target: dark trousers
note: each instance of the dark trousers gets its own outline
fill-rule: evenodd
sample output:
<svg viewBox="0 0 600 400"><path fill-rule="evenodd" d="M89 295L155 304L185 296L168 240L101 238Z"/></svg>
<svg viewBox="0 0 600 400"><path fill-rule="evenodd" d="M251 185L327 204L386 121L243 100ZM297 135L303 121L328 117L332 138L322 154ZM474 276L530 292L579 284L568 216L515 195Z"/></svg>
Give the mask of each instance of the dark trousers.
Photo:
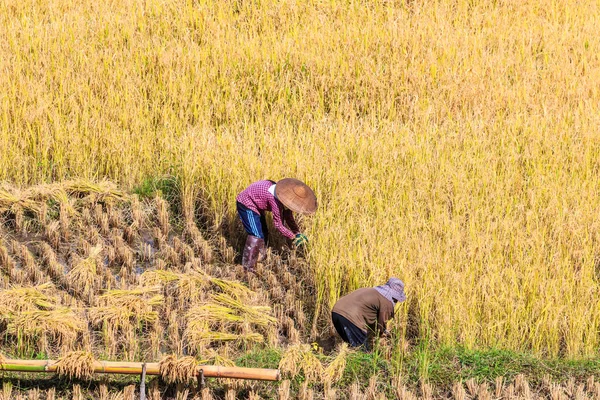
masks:
<svg viewBox="0 0 600 400"><path fill-rule="evenodd" d="M336 330L342 339L346 342L352 347L357 347L367 344L367 333L359 328L347 319L341 315L334 312L332 312L332 321L334 325Z"/></svg>

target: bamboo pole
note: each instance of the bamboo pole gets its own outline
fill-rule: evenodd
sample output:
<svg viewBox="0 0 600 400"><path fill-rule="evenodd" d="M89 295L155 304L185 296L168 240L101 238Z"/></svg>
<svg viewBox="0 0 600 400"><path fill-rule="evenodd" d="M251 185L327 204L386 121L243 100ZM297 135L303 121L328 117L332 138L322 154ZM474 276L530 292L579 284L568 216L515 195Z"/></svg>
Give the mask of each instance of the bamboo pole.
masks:
<svg viewBox="0 0 600 400"><path fill-rule="evenodd" d="M240 367L230 367L210 365L198 365L196 371L198 375L202 372L205 377L257 380L275 381L279 380L280 376L279 370L275 369L248 368ZM56 360L30 360L4 359L0 366L0 370L6 371L25 372L56 372ZM94 373L130 374L141 375L143 362L124 362L102 361L94 361ZM160 375L159 363L146 363L146 375Z"/></svg>

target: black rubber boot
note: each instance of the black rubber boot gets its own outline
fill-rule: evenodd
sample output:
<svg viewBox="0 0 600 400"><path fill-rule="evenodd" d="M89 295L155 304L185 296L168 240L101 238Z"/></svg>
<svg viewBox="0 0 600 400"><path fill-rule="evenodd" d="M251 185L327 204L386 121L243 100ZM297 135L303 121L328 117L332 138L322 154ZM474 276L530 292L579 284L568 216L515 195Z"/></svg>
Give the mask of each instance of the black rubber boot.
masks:
<svg viewBox="0 0 600 400"><path fill-rule="evenodd" d="M259 238L252 235L248 235L244 248L242 256L242 265L246 271L250 272L254 272L254 270L259 254L264 246L264 240Z"/></svg>

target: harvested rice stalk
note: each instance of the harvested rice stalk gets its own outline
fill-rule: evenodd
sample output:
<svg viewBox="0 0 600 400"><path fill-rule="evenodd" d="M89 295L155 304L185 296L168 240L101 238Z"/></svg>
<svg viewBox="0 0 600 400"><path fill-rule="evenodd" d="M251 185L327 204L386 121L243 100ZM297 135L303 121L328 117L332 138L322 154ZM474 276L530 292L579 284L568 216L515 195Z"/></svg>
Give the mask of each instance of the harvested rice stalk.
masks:
<svg viewBox="0 0 600 400"><path fill-rule="evenodd" d="M349 352L347 343L343 343L339 348L338 354L332 362L325 368L324 373L324 381L333 382L337 382L342 377L344 370L346 366L346 359Z"/></svg>
<svg viewBox="0 0 600 400"><path fill-rule="evenodd" d="M255 294L254 292L247 287L242 283L238 281L234 280L227 280L211 277L209 277L211 283L219 287L222 291L227 293L239 299L242 298L247 298Z"/></svg>
<svg viewBox="0 0 600 400"><path fill-rule="evenodd" d="M73 181L67 181L62 183L62 186L69 195L74 195L78 196L85 195L94 195L94 200L103 202L120 201L124 201L128 199L128 196L122 191L117 189L116 185L113 183L105 180L94 183L82 180L77 180Z"/></svg>
<svg viewBox="0 0 600 400"><path fill-rule="evenodd" d="M156 379L151 380L148 386L149 391L148 396L148 400L161 400L161 396L158 379L154 378Z"/></svg>
<svg viewBox="0 0 600 400"><path fill-rule="evenodd" d="M60 235L60 221L52 221L44 226L44 237L50 244L53 248L58 250L61 238Z"/></svg>
<svg viewBox="0 0 600 400"><path fill-rule="evenodd" d="M306 381L311 382L319 382L323 374L324 369L321 363L314 354L308 344L300 344L298 345L290 346L280 361L279 368L283 374L289 374L290 377L294 377L302 370L304 374Z"/></svg>
<svg viewBox="0 0 600 400"><path fill-rule="evenodd" d="M44 242L41 242L38 247L38 250L41 255L43 266L45 264L48 275L53 279L57 281L62 284L66 283L64 271L64 267L59 263L55 252L53 248L48 244Z"/></svg>
<svg viewBox="0 0 600 400"><path fill-rule="evenodd" d="M161 285L167 289L167 292L175 294L181 307L188 303L195 303L205 298L206 288L210 282L210 277L205 274L201 274L195 271L185 274L168 270L157 270L147 271L142 274L140 278L142 286L148 286Z"/></svg>
<svg viewBox="0 0 600 400"><path fill-rule="evenodd" d="M152 324L158 320L158 313L154 308L160 306L164 303L164 296L156 294L160 289L159 287L148 287L132 290L109 290L103 295L98 297L98 306L90 308L89 313L90 320L95 324L102 324L105 326L110 326L114 329L125 328L130 326L132 322L136 324L145 323Z"/></svg>
<svg viewBox="0 0 600 400"><path fill-rule="evenodd" d="M56 363L57 372L59 376L68 376L69 379L75 378L80 379L89 379L93 377L95 360L93 354L85 351L74 351L67 354L59 359Z"/></svg>
<svg viewBox="0 0 600 400"><path fill-rule="evenodd" d="M7 400L12 399L12 393L13 387L12 382L11 382L7 380L3 380L2 385L2 398L3 400Z"/></svg>
<svg viewBox="0 0 600 400"><path fill-rule="evenodd" d="M184 235L192 244L195 251L201 258L203 262L207 263L211 263L213 258L213 252L209 242L205 239L200 231L194 222L188 220L185 226Z"/></svg>
<svg viewBox="0 0 600 400"><path fill-rule="evenodd" d="M211 295L211 299L217 304L228 308L232 310L241 317L243 321L265 327L278 322L275 318L270 315L272 309L268 306L252 306L224 293Z"/></svg>
<svg viewBox="0 0 600 400"><path fill-rule="evenodd" d="M54 297L56 289L52 283L48 282L41 285L27 287L15 286L0 292L0 318L12 318L13 314L27 311L40 310L38 309L46 310L55 309Z"/></svg>
<svg viewBox="0 0 600 400"><path fill-rule="evenodd" d="M29 280L30 281L36 284L38 284L49 281L49 279L38 266L33 255L29 249L26 245L21 244L19 247L19 255L21 260L22 266Z"/></svg>
<svg viewBox="0 0 600 400"><path fill-rule="evenodd" d="M197 349L205 349L210 343L219 342L236 341L246 343L260 343L264 342L264 337L258 333L252 332L241 334L237 334L219 331L213 331L205 320L194 319L188 322L184 335L185 338L190 347Z"/></svg>
<svg viewBox="0 0 600 400"><path fill-rule="evenodd" d="M39 213L40 206L39 202L31 199L31 191L22 191L13 187L3 186L5 187L0 187L0 211L7 211L14 212L18 209L31 211L35 213Z"/></svg>
<svg viewBox="0 0 600 400"><path fill-rule="evenodd" d="M157 212L157 217L161 231L164 236L168 236L170 228L169 216L168 205L166 201L162 198L157 196L155 199L156 208Z"/></svg>
<svg viewBox="0 0 600 400"><path fill-rule="evenodd" d="M91 248L88 257L76 263L76 265L67 273L67 279L71 287L83 295L91 302L94 294L101 284L101 276L99 276L97 272L99 260L102 249L101 245Z"/></svg>
<svg viewBox="0 0 600 400"><path fill-rule="evenodd" d="M48 311L39 310L31 311L27 311L15 314L7 325L7 332L20 338L20 343L19 350L25 349L32 345L41 351L49 351L49 340L56 341L57 346L62 350L70 350L73 346L77 344L77 337L87 332L87 322L68 308L59 308Z"/></svg>
<svg viewBox="0 0 600 400"><path fill-rule="evenodd" d="M194 357L188 356L179 359L174 355L170 355L165 357L160 361L159 366L160 374L163 380L167 383L187 383L193 380L196 376L198 363Z"/></svg>
<svg viewBox="0 0 600 400"><path fill-rule="evenodd" d="M234 262L235 254L235 250L229 245L224 237L220 237L219 240L219 249L221 253L223 261L227 264L233 264Z"/></svg>
<svg viewBox="0 0 600 400"><path fill-rule="evenodd" d="M209 388L203 388L201 392L201 400L213 400L214 398L212 395L212 393Z"/></svg>
<svg viewBox="0 0 600 400"><path fill-rule="evenodd" d="M0 267L13 281L15 277L17 270L17 266L15 262L9 254L8 251L0 241Z"/></svg>

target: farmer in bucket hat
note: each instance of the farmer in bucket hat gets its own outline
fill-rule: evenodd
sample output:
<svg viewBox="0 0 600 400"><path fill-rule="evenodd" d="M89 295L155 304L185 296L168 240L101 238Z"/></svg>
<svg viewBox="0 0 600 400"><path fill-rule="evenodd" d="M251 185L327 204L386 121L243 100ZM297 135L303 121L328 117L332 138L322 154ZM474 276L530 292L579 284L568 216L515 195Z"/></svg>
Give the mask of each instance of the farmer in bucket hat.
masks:
<svg viewBox="0 0 600 400"><path fill-rule="evenodd" d="M268 236L265 212L270 211L273 217L274 226L287 238L292 240L297 247L307 243L307 237L301 233L291 211L307 215L313 214L317 208L317 199L312 189L299 180L292 178L286 178L276 182L271 180L263 180L252 183L236 197L238 214L248 235L244 248L242 258L242 265L246 271L253 272L259 255L265 256L265 241Z"/></svg>
<svg viewBox="0 0 600 400"><path fill-rule="evenodd" d="M332 320L336 330L343 340L353 347L358 347L362 345L367 345L367 338L369 333L381 335L387 334L386 322L394 316L394 307L396 303L405 301L404 284L400 279L391 277L386 284L370 288L361 288L342 297L337 301L332 310Z"/></svg>

